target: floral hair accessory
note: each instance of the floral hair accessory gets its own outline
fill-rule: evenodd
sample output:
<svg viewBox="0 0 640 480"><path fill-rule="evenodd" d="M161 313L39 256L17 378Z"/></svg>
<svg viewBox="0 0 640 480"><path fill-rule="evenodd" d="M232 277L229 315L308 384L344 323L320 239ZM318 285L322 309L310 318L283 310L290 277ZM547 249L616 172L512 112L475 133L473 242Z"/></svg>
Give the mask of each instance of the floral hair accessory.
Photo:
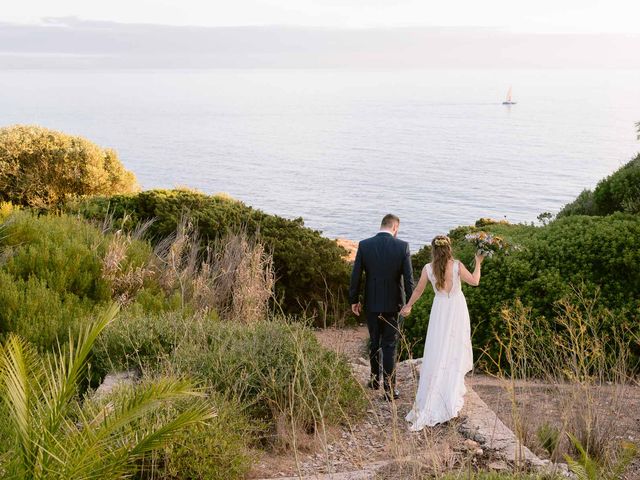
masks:
<svg viewBox="0 0 640 480"><path fill-rule="evenodd" d="M448 238L444 237L439 237L434 240L434 244L437 246L446 246L450 244Z"/></svg>

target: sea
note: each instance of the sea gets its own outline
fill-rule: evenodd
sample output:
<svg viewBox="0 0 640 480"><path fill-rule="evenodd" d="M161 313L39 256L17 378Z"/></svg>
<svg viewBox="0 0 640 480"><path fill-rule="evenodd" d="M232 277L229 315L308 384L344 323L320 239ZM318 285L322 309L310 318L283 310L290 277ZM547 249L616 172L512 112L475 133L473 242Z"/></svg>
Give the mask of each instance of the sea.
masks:
<svg viewBox="0 0 640 480"><path fill-rule="evenodd" d="M187 187L211 194L224 192L256 208L289 218L304 217L305 224L332 238L361 239L376 233L383 214L394 213L401 218L400 235L416 250L438 234L485 217L534 224L541 212L556 213L568 202L634 157L640 150L635 123L640 121L640 70L504 69L351 70L347 69L76 70L6 70L0 73L0 125L35 124L85 137L102 146L113 148L144 189ZM501 104L512 86L514 106Z"/></svg>

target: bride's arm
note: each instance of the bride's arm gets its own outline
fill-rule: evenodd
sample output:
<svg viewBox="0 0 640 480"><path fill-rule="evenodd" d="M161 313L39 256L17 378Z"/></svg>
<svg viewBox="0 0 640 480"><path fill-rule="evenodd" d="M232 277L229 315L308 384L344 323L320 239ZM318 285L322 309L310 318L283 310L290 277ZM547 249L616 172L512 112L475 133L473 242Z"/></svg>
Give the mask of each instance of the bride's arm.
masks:
<svg viewBox="0 0 640 480"><path fill-rule="evenodd" d="M423 293L427 283L428 279L427 268L423 268L419 281L406 305L401 309L400 315L407 317L411 312L412 307L419 299Z"/></svg>
<svg viewBox="0 0 640 480"><path fill-rule="evenodd" d="M461 280L470 285L474 286L478 286L480 281L481 273L481 264L485 257L481 255L475 255L475 268L473 274L469 272L462 262L459 261L459 272Z"/></svg>

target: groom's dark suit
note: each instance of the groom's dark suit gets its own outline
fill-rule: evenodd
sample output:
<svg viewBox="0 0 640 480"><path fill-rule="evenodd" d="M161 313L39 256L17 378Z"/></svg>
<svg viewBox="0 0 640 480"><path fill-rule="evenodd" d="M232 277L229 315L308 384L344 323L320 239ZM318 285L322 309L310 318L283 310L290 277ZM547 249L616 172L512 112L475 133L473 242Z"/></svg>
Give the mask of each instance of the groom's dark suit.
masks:
<svg viewBox="0 0 640 480"><path fill-rule="evenodd" d="M359 244L352 273L349 295L351 305L359 303L362 273L365 273L364 305L371 342L370 349L370 359L372 378L379 379L380 363L379 357L381 352L384 373L385 387L393 383L393 374L395 367L395 354L398 330L398 313L405 301L403 297L403 282L406 299L410 298L413 290L413 280L409 244L386 232L380 232L375 236L362 241Z"/></svg>

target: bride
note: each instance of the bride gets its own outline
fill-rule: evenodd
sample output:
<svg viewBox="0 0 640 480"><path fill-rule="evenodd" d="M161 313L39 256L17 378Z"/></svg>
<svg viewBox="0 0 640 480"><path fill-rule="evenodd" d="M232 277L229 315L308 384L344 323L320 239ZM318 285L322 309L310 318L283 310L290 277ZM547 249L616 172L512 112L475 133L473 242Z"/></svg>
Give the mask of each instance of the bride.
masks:
<svg viewBox="0 0 640 480"><path fill-rule="evenodd" d="M435 296L431 310L416 398L412 409L406 417L412 431L418 431L427 426L432 426L449 420L457 416L464 403L463 397L466 391L463 376L472 369L473 361L470 331L470 321L466 301L461 288L461 280L475 287L479 284L483 255L476 255L474 273L470 273L460 261L453 258L450 239L446 236L436 236L432 242L432 262L424 266L418 284L408 302L399 314L407 317L411 312L412 307L422 294L429 280L432 284Z"/></svg>

